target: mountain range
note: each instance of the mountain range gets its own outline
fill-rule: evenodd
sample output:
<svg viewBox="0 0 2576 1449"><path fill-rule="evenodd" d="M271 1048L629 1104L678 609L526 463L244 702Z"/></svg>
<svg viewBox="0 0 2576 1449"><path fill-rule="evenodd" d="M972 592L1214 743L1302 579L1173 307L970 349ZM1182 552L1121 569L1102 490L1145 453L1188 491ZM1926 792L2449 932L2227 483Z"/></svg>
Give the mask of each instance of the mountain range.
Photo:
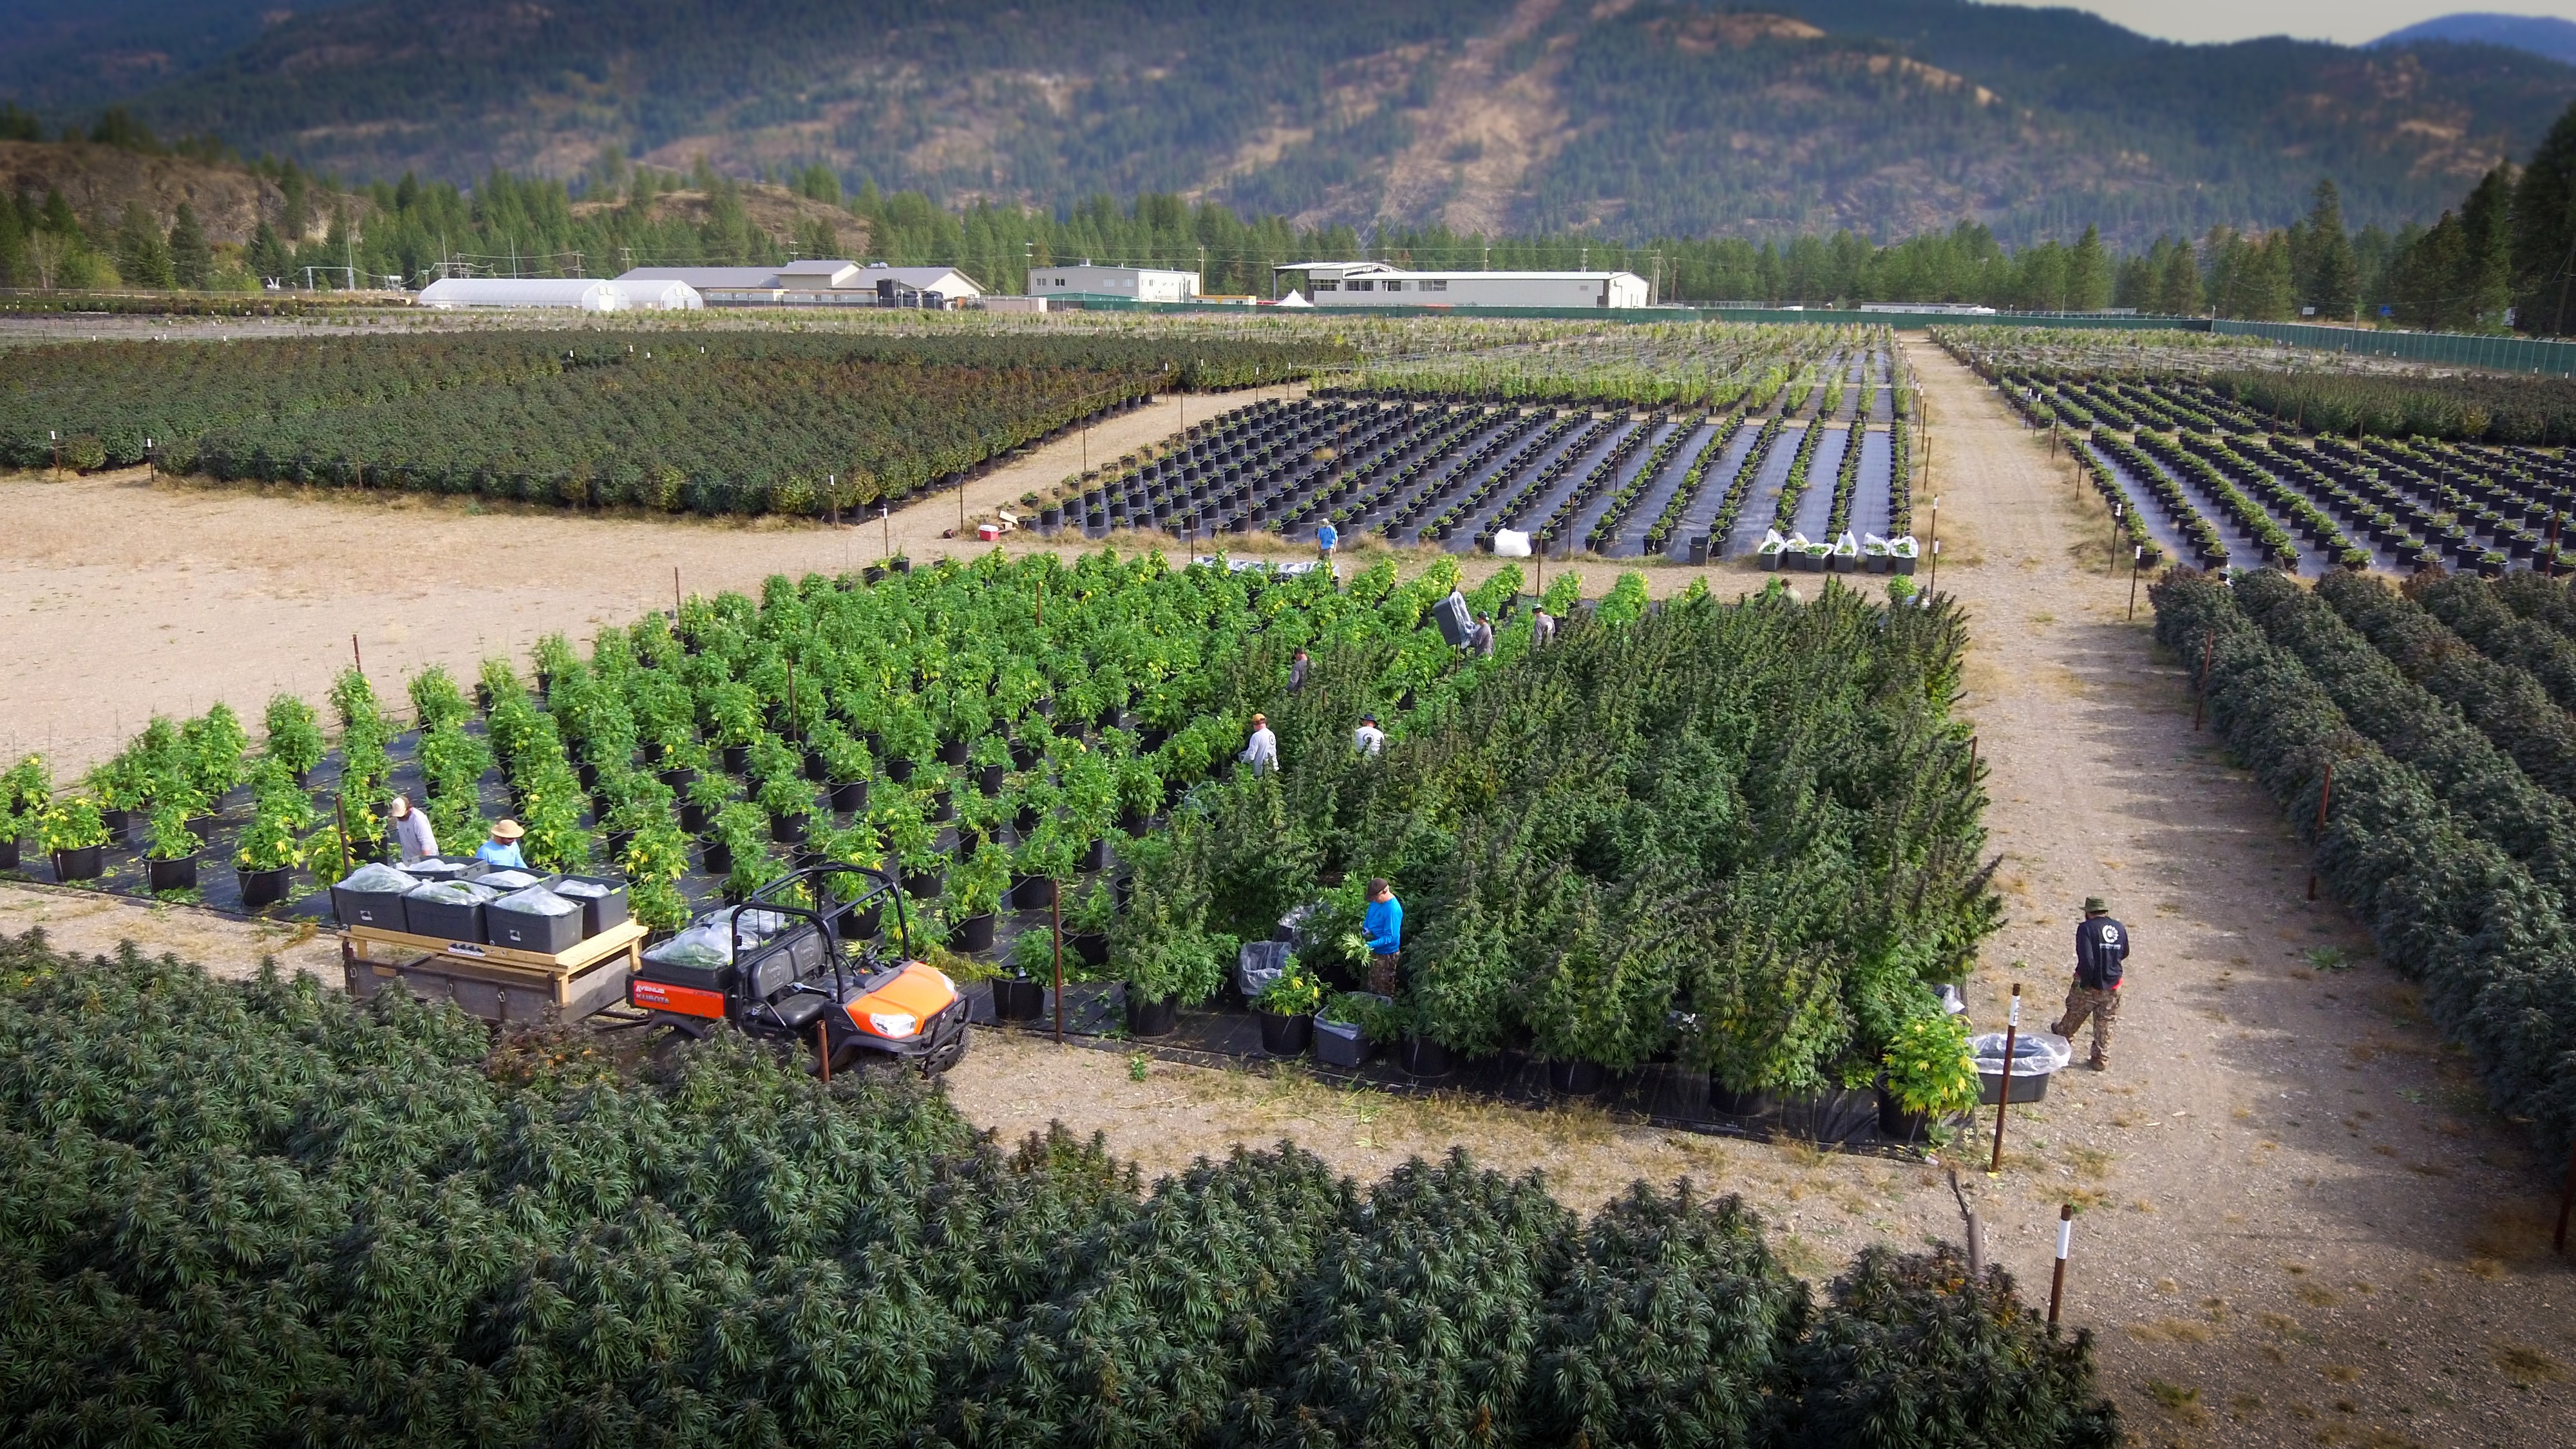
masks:
<svg viewBox="0 0 2576 1449"><path fill-rule="evenodd" d="M2426 41L2473 43L2509 47L2562 63L2576 64L2576 22L2556 17L2470 12L2437 17L2396 30L2372 43L2374 47L2396 47Z"/></svg>
<svg viewBox="0 0 2576 1449"><path fill-rule="evenodd" d="M9 0L46 23L0 30L0 92L60 120L115 101L166 135L206 133L350 178L419 174L469 183L495 169L575 178L599 169L608 149L676 171L779 174L821 163L850 183L1062 208L1096 194L1174 193L1314 225L1446 226L1461 232L1595 231L1606 235L1777 235L1848 227L1885 238L1978 218L2009 242L2072 236L2090 222L2128 244L2216 224L2277 226L2298 215L2318 178L2334 177L2351 220L2394 227L2438 212L2499 159L2525 155L2576 95L2576 68L2504 45L2443 35L2363 48L2275 39L2210 46L2158 42L2082 12L1936 0L1775 0L1761 13L1669 0L1332 0L1269 7L1191 0L362 0L291 14L228 0Z"/></svg>

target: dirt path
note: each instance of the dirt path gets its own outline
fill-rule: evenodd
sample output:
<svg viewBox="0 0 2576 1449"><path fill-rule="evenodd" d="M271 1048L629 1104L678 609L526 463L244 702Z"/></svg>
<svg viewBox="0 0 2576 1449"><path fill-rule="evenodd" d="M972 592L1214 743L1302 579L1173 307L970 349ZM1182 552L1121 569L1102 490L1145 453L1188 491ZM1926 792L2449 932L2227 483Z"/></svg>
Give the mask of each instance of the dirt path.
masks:
<svg viewBox="0 0 2576 1449"><path fill-rule="evenodd" d="M755 590L769 574L844 573L894 550L922 561L977 549L948 536L958 525L956 494L929 497L878 523L846 527L568 514L558 509L289 489L156 483L136 470L57 483L24 475L0 479L0 619L7 619L9 667L0 678L0 754L40 749L67 775L115 751L154 713L198 713L222 699L252 718L272 693L286 689L318 703L358 634L369 671L397 681L434 662L465 672L496 652L520 656L541 635L562 630L579 638L671 603L675 568L685 591ZM1177 431L1180 421L1304 391L1297 386L1165 400L1031 452L968 485L970 517L1012 505L1023 494Z"/></svg>
<svg viewBox="0 0 2576 1449"><path fill-rule="evenodd" d="M2056 1203L2079 1200L2082 1265L2068 1294L2078 1321L2106 1326L2105 1368L2146 1442L2463 1444L2566 1442L2576 1278L2546 1258L2551 1176L2516 1131L2489 1114L2461 1062L2425 1023L2415 991L2370 956L2367 938L2339 906L2305 901L2306 859L2267 797L2193 723L2187 679L2152 655L2146 604L2127 622L2127 578L2108 573L2110 521L2047 449L1967 370L1919 340L1909 347L1931 407L1943 518L1969 520L1982 565L1946 567L1942 579L1975 613L1967 703L1992 770L1990 822L2013 920L1988 949L1971 997L1980 1020L1997 1023L2010 982L2026 982L2025 1022L2055 1018L2081 898L2106 894L2139 942L2111 1074L2068 1073L2043 1109L2019 1115L2013 1139L2031 1159L1989 1195L2005 1225L2004 1261L2044 1286Z"/></svg>

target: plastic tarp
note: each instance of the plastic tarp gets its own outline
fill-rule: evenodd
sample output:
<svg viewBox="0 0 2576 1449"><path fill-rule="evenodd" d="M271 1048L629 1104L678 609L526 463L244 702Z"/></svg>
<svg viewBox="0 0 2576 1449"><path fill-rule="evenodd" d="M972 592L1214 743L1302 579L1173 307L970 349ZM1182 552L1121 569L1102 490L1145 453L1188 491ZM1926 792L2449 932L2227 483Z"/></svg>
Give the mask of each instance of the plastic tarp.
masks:
<svg viewBox="0 0 2576 1449"><path fill-rule="evenodd" d="M1494 537L1493 552L1496 557L1517 558L1531 557L1531 537L1528 532L1516 530L1498 530Z"/></svg>
<svg viewBox="0 0 2576 1449"><path fill-rule="evenodd" d="M2072 1048L2067 1039L2047 1031L2018 1032L2013 1041L2013 1060L2011 1074L2016 1077L2051 1075L2071 1062ZM1971 1037L1970 1047L1979 1073L1987 1075L2001 1075L2006 1033L1990 1032Z"/></svg>
<svg viewBox="0 0 2576 1449"><path fill-rule="evenodd" d="M427 883L408 893L411 898L456 905L487 904L499 897L500 893L477 882L464 880L449 880Z"/></svg>
<svg viewBox="0 0 2576 1449"><path fill-rule="evenodd" d="M1283 941L1255 941L1240 946L1235 985L1247 1001L1256 1000L1264 989L1283 974L1290 959L1290 946Z"/></svg>
<svg viewBox="0 0 2576 1449"><path fill-rule="evenodd" d="M711 970L729 965L734 957L729 936L723 926L701 925L690 926L645 953L645 960L703 970Z"/></svg>
<svg viewBox="0 0 2576 1449"><path fill-rule="evenodd" d="M338 888L358 892L376 894L407 894L420 884L417 878L393 866L381 863L369 863L361 866L338 884Z"/></svg>
<svg viewBox="0 0 2576 1449"><path fill-rule="evenodd" d="M615 887L591 881L576 879L566 879L554 886L553 890L561 896L582 899L603 899L614 893Z"/></svg>

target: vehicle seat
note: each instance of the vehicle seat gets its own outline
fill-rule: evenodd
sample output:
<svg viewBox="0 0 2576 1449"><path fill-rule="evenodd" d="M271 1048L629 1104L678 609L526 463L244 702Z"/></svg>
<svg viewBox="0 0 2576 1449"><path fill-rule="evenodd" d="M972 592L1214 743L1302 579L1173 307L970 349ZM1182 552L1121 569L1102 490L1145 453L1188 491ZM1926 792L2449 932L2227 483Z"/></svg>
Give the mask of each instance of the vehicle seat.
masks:
<svg viewBox="0 0 2576 1449"><path fill-rule="evenodd" d="M784 995L768 1004L766 1010L778 1022L793 1031L800 1031L811 1026L831 1003L832 999L828 993L800 991Z"/></svg>

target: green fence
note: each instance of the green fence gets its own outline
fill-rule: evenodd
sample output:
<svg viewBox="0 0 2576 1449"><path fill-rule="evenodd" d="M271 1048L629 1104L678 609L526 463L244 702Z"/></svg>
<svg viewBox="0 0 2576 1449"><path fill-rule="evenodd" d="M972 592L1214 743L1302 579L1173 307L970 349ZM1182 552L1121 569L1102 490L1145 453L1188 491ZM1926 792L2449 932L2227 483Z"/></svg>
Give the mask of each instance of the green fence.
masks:
<svg viewBox="0 0 2576 1449"><path fill-rule="evenodd" d="M2206 324L2209 330L2224 334L2256 336L2292 345L2368 356L2562 376L2576 376L2576 343L2508 336L2384 331L2290 323L2221 321Z"/></svg>

